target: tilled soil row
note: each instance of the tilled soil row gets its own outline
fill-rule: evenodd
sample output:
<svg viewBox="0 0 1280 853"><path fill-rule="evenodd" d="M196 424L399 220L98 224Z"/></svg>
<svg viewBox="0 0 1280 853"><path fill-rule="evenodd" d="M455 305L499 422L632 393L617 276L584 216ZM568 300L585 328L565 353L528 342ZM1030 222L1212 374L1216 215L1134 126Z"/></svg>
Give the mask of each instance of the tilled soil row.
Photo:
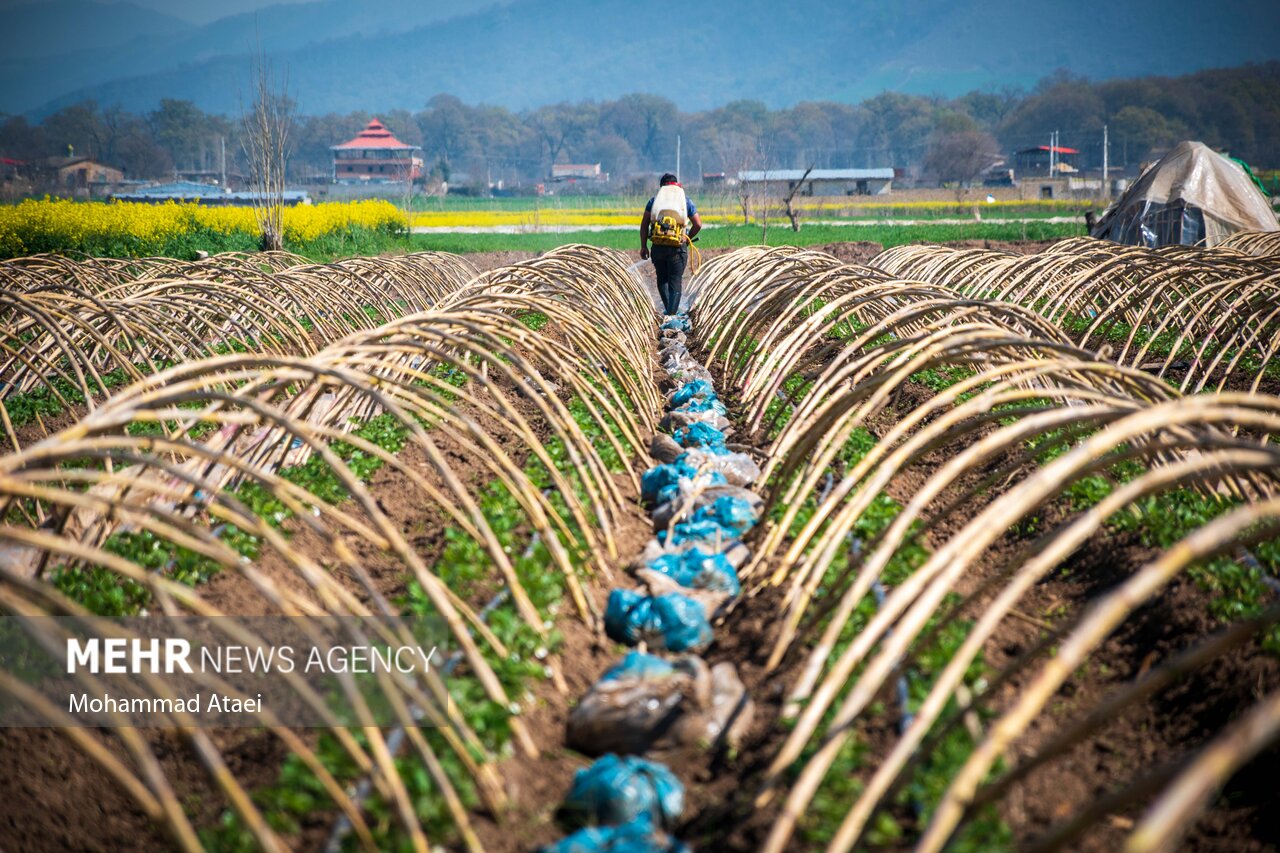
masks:
<svg viewBox="0 0 1280 853"><path fill-rule="evenodd" d="M747 488L760 472L749 455L728 450L724 440L732 430L709 372L688 350L689 320L683 316L668 318L660 332L659 349L668 409L650 448L655 463L642 479L642 498L650 510L651 539L636 549L627 573L606 596L604 638L634 649L621 655L598 634L566 636L566 659L578 662L564 673L572 695L581 696L571 709L544 690L526 720L545 749L537 761L509 760L502 769L518 805L502 824L521 827L519 840L493 826L482 827L481 840L497 849L528 849L547 842L555 831L572 834L546 849L573 851L625 841L656 850L683 850L677 828L686 817L685 801L701 809L703 784L717 774L753 723L754 705L731 662L715 662L713 621L724 614L739 592L736 570L750 555L741 538L757 521L761 500Z"/></svg>

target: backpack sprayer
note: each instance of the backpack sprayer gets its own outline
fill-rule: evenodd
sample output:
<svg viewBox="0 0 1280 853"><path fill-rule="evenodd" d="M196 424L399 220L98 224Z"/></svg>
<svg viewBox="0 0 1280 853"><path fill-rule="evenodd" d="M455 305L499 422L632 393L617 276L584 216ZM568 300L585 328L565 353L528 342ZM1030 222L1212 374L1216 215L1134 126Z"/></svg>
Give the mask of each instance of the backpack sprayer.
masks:
<svg viewBox="0 0 1280 853"><path fill-rule="evenodd" d="M696 238L691 239L687 237L687 198L683 188L678 184L667 184L660 187L653 200L651 214L649 239L656 246L678 247L689 244L691 257L690 274L696 274L701 265L701 258L697 248L692 245Z"/></svg>

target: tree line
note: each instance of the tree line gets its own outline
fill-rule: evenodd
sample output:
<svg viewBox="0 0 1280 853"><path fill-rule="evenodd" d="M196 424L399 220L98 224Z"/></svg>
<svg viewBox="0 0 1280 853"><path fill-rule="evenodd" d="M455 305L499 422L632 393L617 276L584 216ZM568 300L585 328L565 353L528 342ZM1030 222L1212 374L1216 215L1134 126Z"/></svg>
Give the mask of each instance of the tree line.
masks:
<svg viewBox="0 0 1280 853"><path fill-rule="evenodd" d="M1109 127L1111 164L1136 166L1181 139L1197 139L1265 169L1280 166L1280 61L1229 69L1209 70L1174 78L1149 77L1095 82L1061 70L1027 91L1012 87L975 91L954 99L885 93L859 103L807 102L775 110L758 101L740 100L702 112L683 112L668 97L632 93L613 100L554 104L517 113L497 106L467 104L447 93L431 97L420 111L392 110L376 114L403 142L421 146L428 169L453 185L526 185L544 181L553 163L597 162L616 178L674 169L677 136L681 137L683 175L755 169L892 167L914 171L925 177L949 139L980 139L1004 154L1046 143L1056 130L1061 145L1081 150L1076 165L1092 168L1102 162L1102 126ZM169 99L145 115L87 102L67 107L36 123L15 115L0 120L0 156L28 162L75 152L122 168L130 179L166 179L178 171L219 173L225 151L228 172L245 173L240 118L206 113L189 101ZM331 173L331 146L355 136L373 115L359 112L295 117L288 177L295 183L324 182Z"/></svg>

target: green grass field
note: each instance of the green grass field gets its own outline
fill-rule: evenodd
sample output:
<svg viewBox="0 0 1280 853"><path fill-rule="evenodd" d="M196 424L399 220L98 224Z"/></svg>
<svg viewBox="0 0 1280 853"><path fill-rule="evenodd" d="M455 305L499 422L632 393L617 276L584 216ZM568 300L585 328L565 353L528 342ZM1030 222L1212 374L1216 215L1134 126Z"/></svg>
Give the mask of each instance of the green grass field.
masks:
<svg viewBox="0 0 1280 853"><path fill-rule="evenodd" d="M985 190L977 189L961 203L950 198L929 200L912 199L905 196L805 198L799 200L810 217L828 216L827 211L843 210L838 218L859 219L897 218L920 219L970 216L975 205L981 210L984 218L1029 217L1046 217L1082 215L1085 210L1098 208L1100 204L1087 200L1003 200L993 206L985 203ZM521 212L569 210L573 211L608 212L641 211L649 195L568 195L489 197L474 197L454 195L439 197L413 196L411 210L426 212ZM695 188L688 191L700 210L737 214L740 208L737 196L723 193L702 193ZM782 216L782 201L770 198L771 216ZM762 199L756 198L752 207L757 207ZM394 202L403 208L403 199Z"/></svg>
<svg viewBox="0 0 1280 853"><path fill-rule="evenodd" d="M856 226L803 225L798 233L783 224L769 227L767 236L759 226L724 226L703 230L697 245L702 249L736 247L761 244L807 246L847 241L873 241L886 247L921 242L948 242L962 240L986 240L1001 241L1057 239L1084 235L1084 223L1017 223L975 222L962 225ZM638 228L634 231L581 231L556 233L491 234L457 233L414 234L411 245L414 251L445 251L459 254L496 251L520 251L543 252L564 244L577 243L627 250L639 248Z"/></svg>

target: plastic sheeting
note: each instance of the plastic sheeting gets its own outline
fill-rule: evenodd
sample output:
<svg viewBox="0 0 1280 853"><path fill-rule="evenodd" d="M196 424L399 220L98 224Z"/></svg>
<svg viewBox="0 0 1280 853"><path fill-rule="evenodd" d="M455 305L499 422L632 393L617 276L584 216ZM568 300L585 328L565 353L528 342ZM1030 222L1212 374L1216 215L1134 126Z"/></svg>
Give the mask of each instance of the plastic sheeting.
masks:
<svg viewBox="0 0 1280 853"><path fill-rule="evenodd" d="M686 464L699 470L718 473L725 477L730 485L741 487L749 485L756 481L762 473L758 464L747 454L739 452L711 452L695 448L686 451L675 458L674 464Z"/></svg>
<svg viewBox="0 0 1280 853"><path fill-rule="evenodd" d="M1104 214L1091 232L1092 236L1123 244L1155 247L1174 244L1215 246L1231 234L1247 230L1274 231L1280 229L1270 203L1239 165L1198 142L1181 143L1145 172Z"/></svg>
<svg viewBox="0 0 1280 853"><path fill-rule="evenodd" d="M716 401L704 401L696 404L692 403L685 407L673 409L665 414L659 424L660 428L677 433L695 424L700 423L722 432L730 426L730 421L726 418L723 405Z"/></svg>
<svg viewBox="0 0 1280 853"><path fill-rule="evenodd" d="M687 747L711 748L722 743L737 747L752 723L755 709L733 665L724 661L711 668L697 656L685 655L668 662L656 656L634 651L603 675L575 707L567 723L566 744L588 756L608 753L633 754Z"/></svg>
<svg viewBox="0 0 1280 853"><path fill-rule="evenodd" d="M566 726L566 745L588 755L600 755L606 753L639 754L654 748L680 745L674 737L674 723L685 713L686 697L693 689L693 677L659 657L633 650L602 676L572 711Z"/></svg>

